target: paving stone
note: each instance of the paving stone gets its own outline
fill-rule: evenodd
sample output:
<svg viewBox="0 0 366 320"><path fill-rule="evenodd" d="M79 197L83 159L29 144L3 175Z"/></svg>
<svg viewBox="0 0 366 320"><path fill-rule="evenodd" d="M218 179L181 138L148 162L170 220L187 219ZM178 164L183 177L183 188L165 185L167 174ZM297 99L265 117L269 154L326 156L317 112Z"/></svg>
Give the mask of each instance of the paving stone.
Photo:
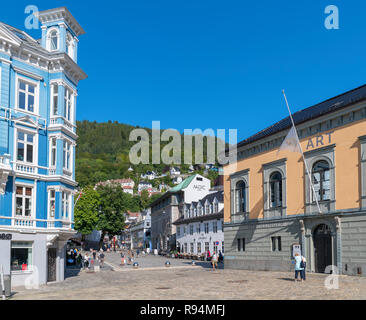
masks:
<svg viewBox="0 0 366 320"><path fill-rule="evenodd" d="M64 282L45 285L36 290L27 290L21 287L14 288L12 299L27 299L31 300L46 299L68 300L103 299L131 300L140 299L144 300L175 299L191 300L208 299L224 299L299 300L308 299L312 300L357 299L366 299L366 278L346 276L339 276L339 290L329 290L325 288L324 281L328 275L307 273L307 279L304 283L299 282L295 283L293 279L293 272L278 272L239 270L222 269L212 271L210 263L196 261L196 267L190 266L191 260L169 259L171 267L162 268L167 258L151 256L138 259L141 267L133 270L132 266L119 266L120 261L118 253L107 253L106 262L114 267L115 271L110 267L101 268L101 272L95 273L80 272L71 274ZM117 272L122 270L131 272Z"/></svg>

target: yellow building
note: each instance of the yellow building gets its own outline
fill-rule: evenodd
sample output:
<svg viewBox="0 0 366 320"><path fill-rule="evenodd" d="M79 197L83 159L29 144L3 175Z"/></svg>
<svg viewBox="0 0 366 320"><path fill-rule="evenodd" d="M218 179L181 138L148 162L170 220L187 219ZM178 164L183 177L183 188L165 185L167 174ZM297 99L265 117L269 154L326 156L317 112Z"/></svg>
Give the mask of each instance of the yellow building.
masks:
<svg viewBox="0 0 366 320"><path fill-rule="evenodd" d="M366 274L366 85L353 90L293 114L294 120L310 175L308 176L301 153L278 150L291 127L291 122L289 117L282 120L237 144L237 162L234 170L231 165L224 168L224 179L225 205L224 209L225 233L225 267L258 270L292 270L294 266L291 262L294 251L299 248L307 260L307 270L315 272L327 272L326 267L332 265L337 267L341 274ZM309 178L313 180L314 192L311 186ZM317 207L316 197L320 206L320 213Z"/></svg>

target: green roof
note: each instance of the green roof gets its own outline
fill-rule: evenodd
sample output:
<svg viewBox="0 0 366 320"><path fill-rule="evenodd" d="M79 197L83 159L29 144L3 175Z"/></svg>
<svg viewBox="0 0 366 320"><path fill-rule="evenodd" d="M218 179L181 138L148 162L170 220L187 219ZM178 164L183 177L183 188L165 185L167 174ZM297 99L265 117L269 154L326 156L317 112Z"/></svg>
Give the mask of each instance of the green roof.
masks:
<svg viewBox="0 0 366 320"><path fill-rule="evenodd" d="M184 180L176 186L170 189L169 192L173 192L172 193L180 191L186 188L192 181L195 177L197 175L192 175Z"/></svg>

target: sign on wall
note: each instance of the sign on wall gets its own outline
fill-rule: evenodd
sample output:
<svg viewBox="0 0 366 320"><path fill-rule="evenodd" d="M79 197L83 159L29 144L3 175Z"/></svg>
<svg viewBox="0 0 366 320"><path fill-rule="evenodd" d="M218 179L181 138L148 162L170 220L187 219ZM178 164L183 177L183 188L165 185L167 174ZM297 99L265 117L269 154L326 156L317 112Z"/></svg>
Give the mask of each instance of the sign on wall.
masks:
<svg viewBox="0 0 366 320"><path fill-rule="evenodd" d="M0 240L12 240L12 234L7 234L4 233L0 234Z"/></svg>
<svg viewBox="0 0 366 320"><path fill-rule="evenodd" d="M302 255L301 248L301 244L297 243L296 243L292 245L292 257L295 257L295 254L299 253L297 254Z"/></svg>

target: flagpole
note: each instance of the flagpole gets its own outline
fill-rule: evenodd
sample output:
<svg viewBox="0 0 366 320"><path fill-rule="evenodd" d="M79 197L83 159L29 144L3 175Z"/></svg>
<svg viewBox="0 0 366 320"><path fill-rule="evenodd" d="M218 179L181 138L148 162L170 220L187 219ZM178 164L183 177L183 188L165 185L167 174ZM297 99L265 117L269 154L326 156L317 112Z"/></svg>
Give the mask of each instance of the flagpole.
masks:
<svg viewBox="0 0 366 320"><path fill-rule="evenodd" d="M286 104L290 117L292 124L295 130L294 129L297 139L297 140L301 153L303 159L307 174L308 175L311 186L314 196L317 206L319 213L322 214L318 200L316 196L314 185L313 185L310 173L306 162L305 159L301 145L298 137L297 132L290 108L288 103L286 95L284 90L282 90L285 100Z"/></svg>

